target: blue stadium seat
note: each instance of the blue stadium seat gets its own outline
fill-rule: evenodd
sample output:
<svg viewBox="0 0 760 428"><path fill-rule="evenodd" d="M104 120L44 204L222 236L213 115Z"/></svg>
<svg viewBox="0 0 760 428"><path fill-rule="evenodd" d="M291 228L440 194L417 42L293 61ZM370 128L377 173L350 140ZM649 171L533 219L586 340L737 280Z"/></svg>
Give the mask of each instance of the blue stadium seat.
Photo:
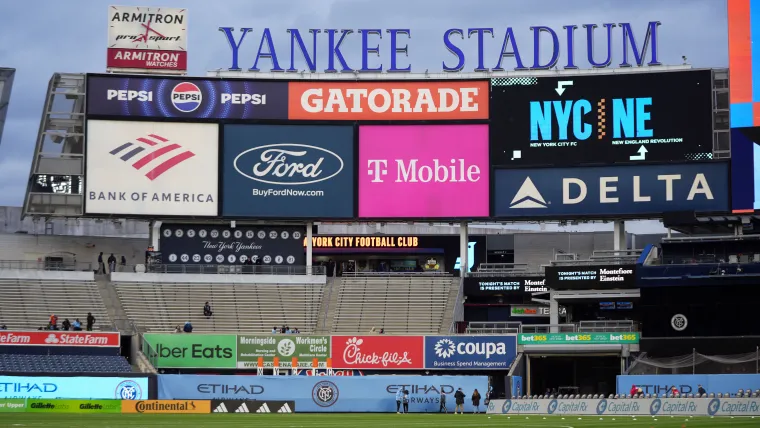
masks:
<svg viewBox="0 0 760 428"><path fill-rule="evenodd" d="M0 354L0 372L102 372L125 373L132 372L132 368L126 359L121 356L57 355L35 355L13 354Z"/></svg>

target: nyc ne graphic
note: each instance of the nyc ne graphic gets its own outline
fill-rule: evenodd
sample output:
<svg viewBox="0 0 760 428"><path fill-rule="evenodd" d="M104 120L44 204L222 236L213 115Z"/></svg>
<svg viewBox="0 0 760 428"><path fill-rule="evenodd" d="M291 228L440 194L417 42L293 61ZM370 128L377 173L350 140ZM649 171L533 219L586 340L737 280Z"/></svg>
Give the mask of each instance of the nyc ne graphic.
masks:
<svg viewBox="0 0 760 428"><path fill-rule="evenodd" d="M653 137L653 130L650 126L652 100L651 96L641 98L625 98L601 99L594 105L588 99L547 101L530 101L530 119L531 141L549 141L556 142L571 141L575 142L587 140L594 137L598 140L602 140L610 134L613 139L630 139L649 138ZM576 145L569 143L565 145Z"/></svg>

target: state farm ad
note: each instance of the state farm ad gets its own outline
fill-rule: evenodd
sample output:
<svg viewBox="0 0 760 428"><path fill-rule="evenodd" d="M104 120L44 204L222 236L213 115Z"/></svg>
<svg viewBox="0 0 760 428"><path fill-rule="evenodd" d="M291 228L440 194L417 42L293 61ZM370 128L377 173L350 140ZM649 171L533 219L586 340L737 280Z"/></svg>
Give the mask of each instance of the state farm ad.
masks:
<svg viewBox="0 0 760 428"><path fill-rule="evenodd" d="M448 120L489 119L489 85L488 81L469 80L463 81L429 82L289 82L289 119L312 120Z"/></svg>
<svg viewBox="0 0 760 428"><path fill-rule="evenodd" d="M393 336L375 335L373 336L332 336L333 367L337 369L392 369L396 370L411 369L424 369L424 336Z"/></svg>
<svg viewBox="0 0 760 428"><path fill-rule="evenodd" d="M120 334L117 332L112 333L102 332L81 332L59 331L0 331L0 346L65 346L88 347L120 347Z"/></svg>
<svg viewBox="0 0 760 428"><path fill-rule="evenodd" d="M489 178L488 125L413 125L383 126L368 125L359 127L359 218L416 218L420 219L489 217Z"/></svg>

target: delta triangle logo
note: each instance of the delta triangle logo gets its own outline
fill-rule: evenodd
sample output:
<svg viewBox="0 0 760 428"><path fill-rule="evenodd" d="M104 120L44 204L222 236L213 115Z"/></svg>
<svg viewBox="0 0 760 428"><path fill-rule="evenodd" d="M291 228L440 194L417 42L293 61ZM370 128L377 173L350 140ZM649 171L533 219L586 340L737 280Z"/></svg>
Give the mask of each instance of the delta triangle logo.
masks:
<svg viewBox="0 0 760 428"><path fill-rule="evenodd" d="M530 208L547 208L547 203L529 176L525 180L510 203L510 208L519 208L523 209Z"/></svg>

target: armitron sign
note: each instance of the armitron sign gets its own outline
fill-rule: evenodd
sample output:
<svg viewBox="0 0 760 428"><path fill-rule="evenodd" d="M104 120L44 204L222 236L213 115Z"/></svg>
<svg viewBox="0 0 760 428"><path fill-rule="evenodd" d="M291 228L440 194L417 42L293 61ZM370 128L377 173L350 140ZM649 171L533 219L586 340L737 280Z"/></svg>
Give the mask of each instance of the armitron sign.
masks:
<svg viewBox="0 0 760 428"><path fill-rule="evenodd" d="M186 9L137 7L129 6L111 6L108 11L109 20L107 66L109 70L139 70L146 71L173 72L183 75L187 69L187 22Z"/></svg>
<svg viewBox="0 0 760 428"><path fill-rule="evenodd" d="M0 331L0 346L59 346L94 347L120 347L120 334L117 332L112 333L108 332L80 332L58 331L32 331L28 332L20 331Z"/></svg>

